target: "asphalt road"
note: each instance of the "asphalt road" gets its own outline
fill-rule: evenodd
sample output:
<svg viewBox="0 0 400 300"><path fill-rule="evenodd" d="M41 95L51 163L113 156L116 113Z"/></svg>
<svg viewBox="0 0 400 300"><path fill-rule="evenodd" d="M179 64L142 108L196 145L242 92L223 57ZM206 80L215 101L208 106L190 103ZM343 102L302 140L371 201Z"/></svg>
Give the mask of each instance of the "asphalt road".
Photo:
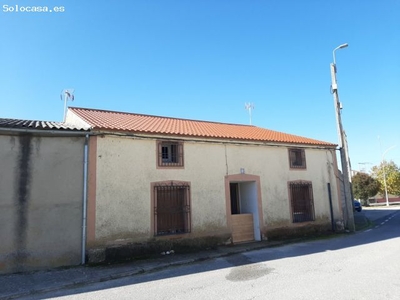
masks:
<svg viewBox="0 0 400 300"><path fill-rule="evenodd" d="M365 215L370 221L375 222L383 218L386 218L386 216L391 214L396 211L400 210L400 206L398 205L396 206L392 206L388 207L384 206L368 207L363 207L362 211Z"/></svg>
<svg viewBox="0 0 400 300"><path fill-rule="evenodd" d="M40 299L54 297L61 299L205 299L370 299L400 299L400 209L364 209L362 213L366 214L375 224L369 229L343 237L288 245L276 248L264 249L190 265L169 268L158 272L150 273L56 292L25 299Z"/></svg>

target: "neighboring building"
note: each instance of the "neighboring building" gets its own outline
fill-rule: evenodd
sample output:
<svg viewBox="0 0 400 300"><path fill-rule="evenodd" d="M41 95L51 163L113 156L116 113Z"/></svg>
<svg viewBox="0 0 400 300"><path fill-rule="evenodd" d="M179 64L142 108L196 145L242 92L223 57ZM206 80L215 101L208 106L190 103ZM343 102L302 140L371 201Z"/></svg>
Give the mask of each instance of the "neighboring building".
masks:
<svg viewBox="0 0 400 300"><path fill-rule="evenodd" d="M340 201L337 164L334 144L269 130L253 126L189 120L101 110L69 107L66 122L79 127L90 128L89 151L87 237L89 260L104 260L109 252L119 245L129 245L134 248L159 241L201 241L209 237L221 242L229 240L234 243L281 237L311 231L332 229L332 224L343 219Z"/></svg>
<svg viewBox="0 0 400 300"><path fill-rule="evenodd" d="M83 237L82 223L84 196L84 151L87 132L80 127L72 126L57 122L19 120L13 119L0 119L0 273L5 273L25 271L54 267L80 264L82 260L82 245Z"/></svg>
<svg viewBox="0 0 400 300"><path fill-rule="evenodd" d="M373 197L369 198L368 203L370 205L386 205L388 201L388 205L389 204L400 204L400 199L399 195L396 195L388 194L388 200L387 202L385 194L378 194Z"/></svg>

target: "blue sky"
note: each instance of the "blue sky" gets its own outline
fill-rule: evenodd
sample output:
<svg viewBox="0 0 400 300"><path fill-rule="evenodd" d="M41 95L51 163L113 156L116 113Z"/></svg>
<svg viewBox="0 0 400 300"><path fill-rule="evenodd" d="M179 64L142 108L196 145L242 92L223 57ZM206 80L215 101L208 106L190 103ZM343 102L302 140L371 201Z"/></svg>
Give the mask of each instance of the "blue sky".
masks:
<svg viewBox="0 0 400 300"><path fill-rule="evenodd" d="M330 90L330 67L333 49L343 43L349 43L349 47L336 52L340 101L343 105L343 124L348 137L350 155L353 169L368 168L380 163L381 153L393 145L398 145L384 156L400 165L400 133L398 124L400 108L400 1L345 0L331 1L306 0L300 1L236 1L232 0L202 1L137 1L0 0L0 59L0 117L61 121L63 116L63 103L60 99L61 89L75 88L75 100L68 105L192 119L248 124L249 117L244 107L245 102L254 103L253 125L331 142L338 143L333 100ZM6 12L14 6L63 6L65 11L57 13Z"/></svg>

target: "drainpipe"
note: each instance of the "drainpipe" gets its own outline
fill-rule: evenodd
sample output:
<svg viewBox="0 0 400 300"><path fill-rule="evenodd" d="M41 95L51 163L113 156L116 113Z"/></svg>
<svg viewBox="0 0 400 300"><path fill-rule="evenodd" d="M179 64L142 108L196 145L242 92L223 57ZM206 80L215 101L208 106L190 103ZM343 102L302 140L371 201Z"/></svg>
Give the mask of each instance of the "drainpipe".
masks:
<svg viewBox="0 0 400 300"><path fill-rule="evenodd" d="M329 183L327 183L328 194L329 200L330 211L331 221L331 228L334 233L335 230L334 214L333 211L332 197L331 188L331 184Z"/></svg>
<svg viewBox="0 0 400 300"><path fill-rule="evenodd" d="M83 172L84 170L83 187L83 208L82 229L82 250L81 264L83 265L85 264L86 242L87 236L86 232L87 226L87 191L88 163L88 144L89 136L88 133L85 137L84 152L84 165Z"/></svg>

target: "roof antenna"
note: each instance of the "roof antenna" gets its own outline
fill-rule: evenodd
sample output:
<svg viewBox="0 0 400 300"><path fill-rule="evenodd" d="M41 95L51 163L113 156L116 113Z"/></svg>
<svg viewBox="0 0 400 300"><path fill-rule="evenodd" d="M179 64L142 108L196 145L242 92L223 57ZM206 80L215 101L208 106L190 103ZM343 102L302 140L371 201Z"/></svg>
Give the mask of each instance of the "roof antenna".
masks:
<svg viewBox="0 0 400 300"><path fill-rule="evenodd" d="M63 122L67 121L66 120L67 104L68 99L69 100L74 101L74 89L70 88L71 89L65 89L61 91L60 97L64 102L64 115Z"/></svg>
<svg viewBox="0 0 400 300"><path fill-rule="evenodd" d="M252 110L254 110L254 104L252 103L245 103L245 109L248 110L250 119L250 125L252 125Z"/></svg>

